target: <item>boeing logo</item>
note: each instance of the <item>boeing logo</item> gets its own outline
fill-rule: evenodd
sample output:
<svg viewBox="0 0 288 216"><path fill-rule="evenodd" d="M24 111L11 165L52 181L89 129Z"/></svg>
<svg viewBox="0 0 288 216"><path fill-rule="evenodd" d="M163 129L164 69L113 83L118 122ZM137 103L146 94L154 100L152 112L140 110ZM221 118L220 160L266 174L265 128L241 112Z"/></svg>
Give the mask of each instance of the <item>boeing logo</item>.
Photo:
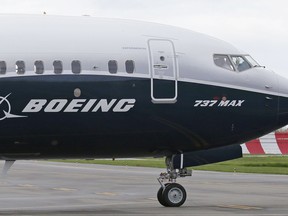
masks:
<svg viewBox="0 0 288 216"><path fill-rule="evenodd" d="M11 93L9 94L8 95L4 97L0 96L0 109L1 111L2 109L2 113L0 110L0 122L1 121L7 118L21 118L26 117L28 116L23 116L11 114L11 107L10 103L7 98L11 95Z"/></svg>
<svg viewBox="0 0 288 216"><path fill-rule="evenodd" d="M106 99L100 99L99 101L96 99L74 99L70 100L66 99L54 99L49 101L45 99L31 99L22 112L27 113L36 113L42 111L42 110L47 113L51 113L64 112L68 113L79 112L110 112L108 111L117 112L127 112L134 107L136 100L134 99L112 99L109 101Z"/></svg>
<svg viewBox="0 0 288 216"><path fill-rule="evenodd" d="M136 100L134 99L111 99L110 101L106 99L100 99L99 101L96 99L74 99L70 100L66 99L53 99L49 101L45 99L31 99L25 107L22 112L27 113L37 113L41 111L48 113L52 113L63 112L67 113L78 112L110 112L108 111L117 112L127 112L134 107ZM29 117L26 116L11 114L11 107L10 103L7 98L11 95L11 93L4 97L0 96L0 121L10 118L18 118Z"/></svg>

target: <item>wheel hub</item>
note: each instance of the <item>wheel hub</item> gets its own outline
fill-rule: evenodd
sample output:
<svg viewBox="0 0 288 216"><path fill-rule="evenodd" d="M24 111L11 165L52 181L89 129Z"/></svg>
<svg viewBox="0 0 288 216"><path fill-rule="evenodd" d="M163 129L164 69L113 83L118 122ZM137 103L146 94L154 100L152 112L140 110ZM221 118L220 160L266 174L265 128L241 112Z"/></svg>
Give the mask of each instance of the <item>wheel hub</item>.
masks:
<svg viewBox="0 0 288 216"><path fill-rule="evenodd" d="M176 204L181 202L183 198L183 192L179 189L177 188L173 188L169 191L168 196L169 199L172 203Z"/></svg>

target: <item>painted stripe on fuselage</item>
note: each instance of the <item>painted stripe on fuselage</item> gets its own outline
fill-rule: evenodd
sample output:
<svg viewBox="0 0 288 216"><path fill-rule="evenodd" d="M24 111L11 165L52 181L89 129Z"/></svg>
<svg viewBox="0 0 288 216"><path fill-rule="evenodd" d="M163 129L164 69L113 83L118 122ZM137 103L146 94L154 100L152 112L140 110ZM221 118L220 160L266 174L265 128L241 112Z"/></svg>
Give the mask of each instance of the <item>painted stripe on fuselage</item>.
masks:
<svg viewBox="0 0 288 216"><path fill-rule="evenodd" d="M117 76L71 75L31 76L22 76L0 80L1 91L4 96L11 92L9 99L12 114L23 114L22 111L31 99L46 99L47 103L55 99L66 99L70 101L75 99L73 92L77 86L83 93L80 99L110 99L136 98L135 106L126 113L114 113L112 108L107 112L82 112L68 113L62 112L65 108L54 113L44 112L45 107L36 113L26 113L28 118L4 119L0 125L0 155L5 152L6 157L18 151L37 153L36 157L41 158L60 157L64 155L68 157L101 157L154 156L162 152L179 152L180 150L184 152L219 147L224 145L239 144L257 136L261 136L277 128L277 100L272 100L271 106L265 107L265 95L247 91L179 81L179 95L175 104L152 104L151 99L150 78L139 78L128 76L124 77ZM246 100L239 106L219 106L195 107L195 100L215 100L216 95L220 102L225 94L228 100ZM156 80L155 84L160 86L164 93L169 90L165 80ZM73 127L67 127L68 123ZM131 150L130 155L127 149Z"/></svg>

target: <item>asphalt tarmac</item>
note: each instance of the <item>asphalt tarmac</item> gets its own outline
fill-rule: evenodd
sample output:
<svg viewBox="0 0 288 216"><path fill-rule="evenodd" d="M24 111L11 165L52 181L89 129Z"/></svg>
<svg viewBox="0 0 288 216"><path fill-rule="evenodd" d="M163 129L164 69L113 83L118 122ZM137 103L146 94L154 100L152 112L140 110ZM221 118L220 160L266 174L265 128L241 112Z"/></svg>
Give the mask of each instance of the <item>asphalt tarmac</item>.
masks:
<svg viewBox="0 0 288 216"><path fill-rule="evenodd" d="M192 177L187 177L177 181L185 187L188 196L185 204L179 208L166 208L161 206L156 199L156 194L160 186L156 179L164 169L127 167L120 167L100 165L58 163L41 161L17 161L7 176L0 179L0 215L72 215L154 215L201 215L205 216L220 215L288 215L288 176L212 172L194 171ZM0 161L0 165L5 164Z"/></svg>

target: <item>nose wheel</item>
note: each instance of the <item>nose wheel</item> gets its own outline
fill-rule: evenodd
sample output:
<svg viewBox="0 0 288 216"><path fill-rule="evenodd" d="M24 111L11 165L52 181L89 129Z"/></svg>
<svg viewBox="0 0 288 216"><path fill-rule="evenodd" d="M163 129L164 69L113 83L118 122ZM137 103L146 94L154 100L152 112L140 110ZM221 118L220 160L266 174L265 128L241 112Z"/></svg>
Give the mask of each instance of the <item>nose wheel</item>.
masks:
<svg viewBox="0 0 288 216"><path fill-rule="evenodd" d="M175 183L167 183L166 185L165 183L165 188L161 187L160 188L157 194L157 197L160 204L166 207L179 207L184 204L185 201L187 196L184 187L179 184Z"/></svg>
<svg viewBox="0 0 288 216"><path fill-rule="evenodd" d="M185 168L178 169L174 169L173 165L171 161L171 157L166 157L167 172L163 173L161 173L159 178L158 179L159 182L161 186L157 194L157 198L160 204L164 206L165 207L179 207L183 205L185 203L187 195L185 190L184 187L177 183L176 184L176 180L179 176L180 177L192 176L192 171L190 171Z"/></svg>

